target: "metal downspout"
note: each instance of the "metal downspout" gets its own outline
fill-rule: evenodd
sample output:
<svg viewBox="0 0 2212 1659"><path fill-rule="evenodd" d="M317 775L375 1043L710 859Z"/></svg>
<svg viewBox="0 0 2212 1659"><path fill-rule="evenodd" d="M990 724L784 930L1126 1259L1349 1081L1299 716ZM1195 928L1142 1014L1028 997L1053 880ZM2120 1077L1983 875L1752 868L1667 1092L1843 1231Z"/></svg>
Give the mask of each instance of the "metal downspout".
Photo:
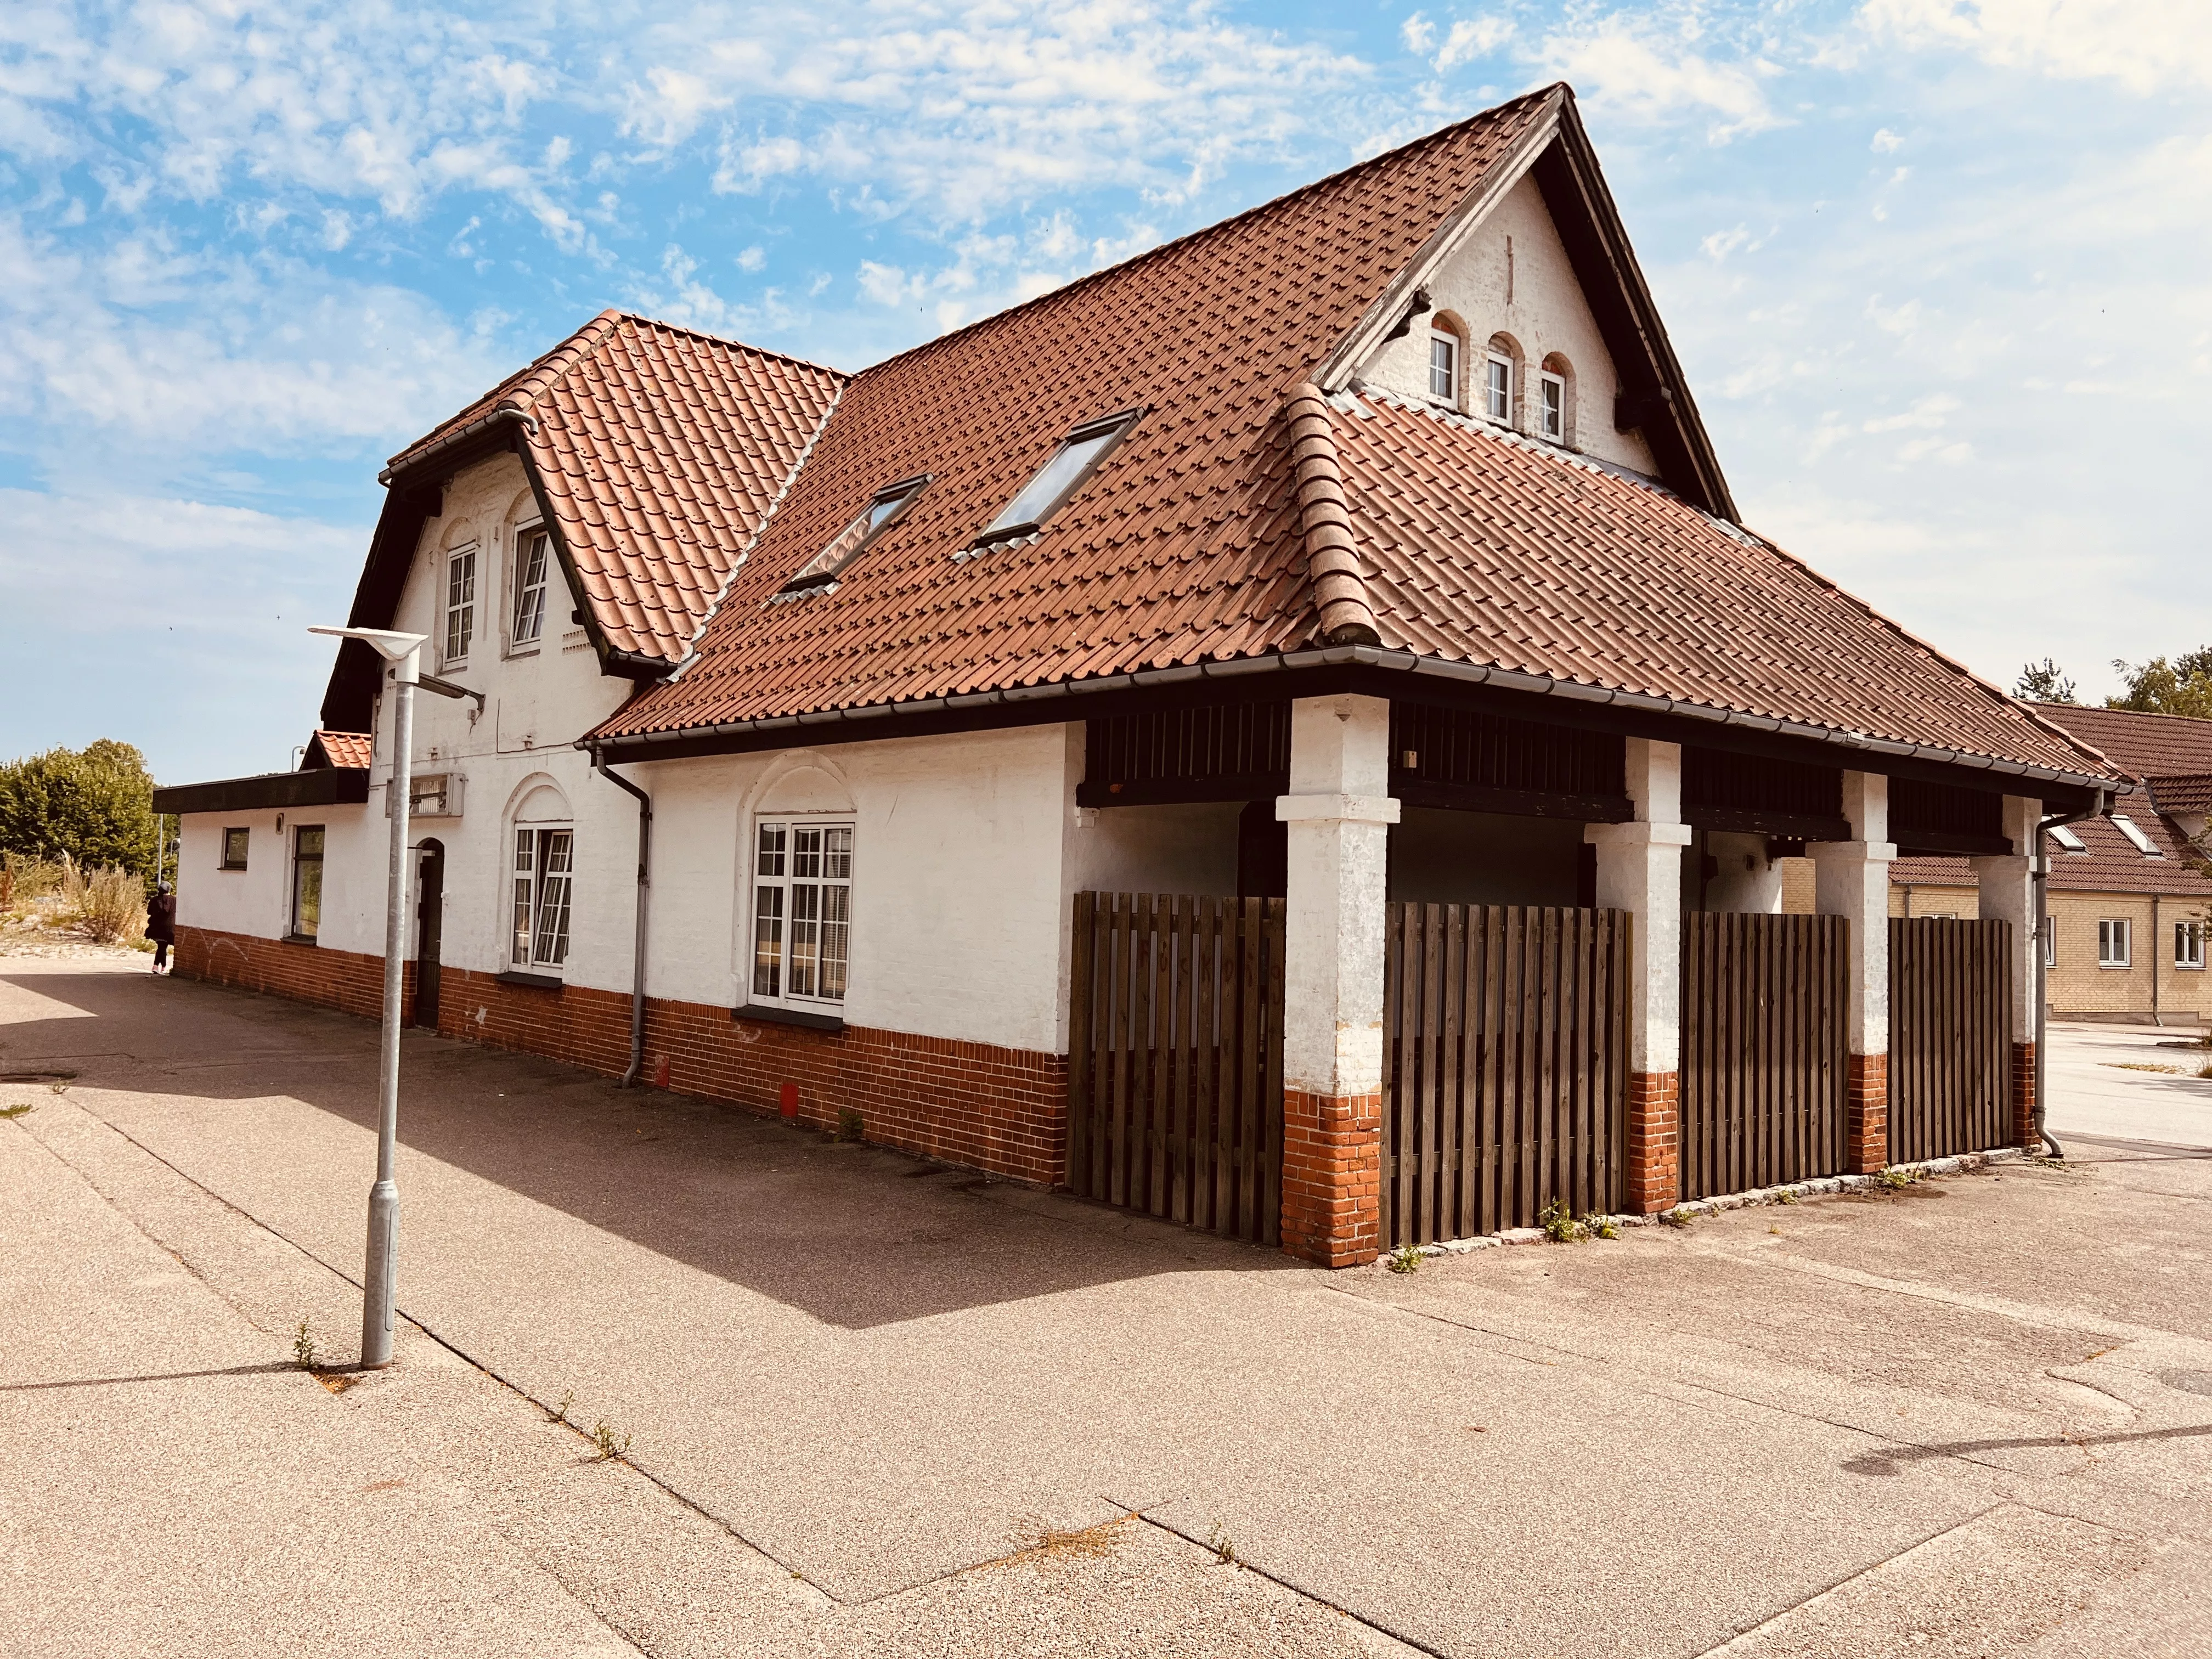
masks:
<svg viewBox="0 0 2212 1659"><path fill-rule="evenodd" d="M603 777L635 797L639 801L638 853L630 1053L628 1067L618 1081L622 1088L635 1086L643 1066L646 1004L646 975L652 809L651 798L642 788L608 769L603 747L594 744L591 749L593 768Z"/></svg>
<svg viewBox="0 0 2212 1659"><path fill-rule="evenodd" d="M2032 1126L2052 1157L2063 1159L2064 1150L2045 1127L2047 1060L2046 1042L2049 928L2051 925L2047 909L2048 834L2051 830L2104 815L2111 799L2106 791L2100 789L2091 809L2041 818L2037 828L2033 877L2034 910L2034 969L2036 978L2034 1091Z"/></svg>

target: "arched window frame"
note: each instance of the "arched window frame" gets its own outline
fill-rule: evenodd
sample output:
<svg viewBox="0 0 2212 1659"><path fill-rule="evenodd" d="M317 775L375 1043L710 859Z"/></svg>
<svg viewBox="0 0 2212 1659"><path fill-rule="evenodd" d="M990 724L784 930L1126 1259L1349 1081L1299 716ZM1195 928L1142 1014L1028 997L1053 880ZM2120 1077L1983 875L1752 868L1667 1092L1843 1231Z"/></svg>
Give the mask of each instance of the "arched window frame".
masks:
<svg viewBox="0 0 2212 1659"><path fill-rule="evenodd" d="M1576 379L1571 363L1562 353L1547 353L1540 367L1534 409L1535 434L1571 449L1577 446L1577 412ZM1558 398L1557 430L1552 428L1550 392L1555 387Z"/></svg>
<svg viewBox="0 0 2212 1659"><path fill-rule="evenodd" d="M1435 313L1430 320L1428 362L1425 365L1425 387L1431 400L1462 412L1466 410L1470 372L1470 333L1466 325L1455 313L1447 310ZM1447 390L1439 392L1437 382L1437 370L1436 347L1439 344L1449 344L1451 361Z"/></svg>
<svg viewBox="0 0 2212 1659"><path fill-rule="evenodd" d="M1501 331L1492 335L1486 348L1479 411L1482 416L1516 431L1527 430L1523 406L1526 395L1526 357L1518 342L1510 335ZM1500 410L1493 389L1492 366L1502 364L1505 368L1504 408Z"/></svg>

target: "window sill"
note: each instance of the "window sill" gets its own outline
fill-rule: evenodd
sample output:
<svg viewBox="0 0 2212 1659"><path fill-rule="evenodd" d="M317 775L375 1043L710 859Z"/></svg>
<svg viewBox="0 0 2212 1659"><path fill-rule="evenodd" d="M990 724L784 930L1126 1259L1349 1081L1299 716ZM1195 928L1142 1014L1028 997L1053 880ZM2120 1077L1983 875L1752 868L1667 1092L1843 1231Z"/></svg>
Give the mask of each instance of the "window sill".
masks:
<svg viewBox="0 0 2212 1659"><path fill-rule="evenodd" d="M769 1006L745 1004L732 1007L732 1020L746 1020L783 1024L841 1034L848 1028L842 1017Z"/></svg>
<svg viewBox="0 0 2212 1659"><path fill-rule="evenodd" d="M317 946L318 941L316 936L296 933L288 933L281 937L281 942L299 945Z"/></svg>
<svg viewBox="0 0 2212 1659"><path fill-rule="evenodd" d="M565 981L559 976L512 970L501 972L494 976L496 982L520 988L558 991L563 989Z"/></svg>
<svg viewBox="0 0 2212 1659"><path fill-rule="evenodd" d="M223 864L218 866L219 872L244 872L248 867L244 864Z"/></svg>

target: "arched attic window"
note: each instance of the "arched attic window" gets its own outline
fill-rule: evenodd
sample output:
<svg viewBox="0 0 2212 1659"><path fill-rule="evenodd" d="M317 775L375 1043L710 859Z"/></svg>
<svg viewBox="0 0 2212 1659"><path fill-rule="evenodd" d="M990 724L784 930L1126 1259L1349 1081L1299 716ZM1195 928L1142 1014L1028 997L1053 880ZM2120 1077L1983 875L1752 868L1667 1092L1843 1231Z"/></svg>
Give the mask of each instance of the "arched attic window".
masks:
<svg viewBox="0 0 2212 1659"><path fill-rule="evenodd" d="M1430 327L1427 392L1431 398L1458 410L1464 409L1468 356L1468 331L1463 321L1454 313L1448 310L1434 313Z"/></svg>
<svg viewBox="0 0 2212 1659"><path fill-rule="evenodd" d="M1536 435L1570 447L1575 443L1575 375L1570 361L1562 354L1553 352L1543 357L1537 381L1534 410Z"/></svg>
<svg viewBox="0 0 2212 1659"><path fill-rule="evenodd" d="M1493 421L1517 429L1522 426L1521 401L1523 395L1524 356L1518 343L1511 335L1501 332L1491 336L1481 368L1482 381L1481 414Z"/></svg>

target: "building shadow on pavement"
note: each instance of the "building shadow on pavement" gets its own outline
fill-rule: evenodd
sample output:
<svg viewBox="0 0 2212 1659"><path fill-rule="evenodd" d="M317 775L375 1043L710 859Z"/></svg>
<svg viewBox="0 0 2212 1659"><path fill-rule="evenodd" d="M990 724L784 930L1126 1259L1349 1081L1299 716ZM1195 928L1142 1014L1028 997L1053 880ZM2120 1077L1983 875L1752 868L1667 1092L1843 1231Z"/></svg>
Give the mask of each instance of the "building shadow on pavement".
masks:
<svg viewBox="0 0 2212 1659"><path fill-rule="evenodd" d="M1165 1273L1200 1271L1297 1271L1299 1265L1279 1254L873 1146L849 1144L745 1108L644 1088L623 1091L609 1079L539 1058L410 1030L403 1043L400 1134L403 1146L655 1252L842 1328L858 1329ZM73 1071L83 1085L215 1103L291 1098L366 1129L374 1127L377 1027L370 1021L273 997L189 981L114 972L0 973L0 981L74 1011L0 1024L0 1072ZM199 1180L179 1147L152 1148Z"/></svg>

